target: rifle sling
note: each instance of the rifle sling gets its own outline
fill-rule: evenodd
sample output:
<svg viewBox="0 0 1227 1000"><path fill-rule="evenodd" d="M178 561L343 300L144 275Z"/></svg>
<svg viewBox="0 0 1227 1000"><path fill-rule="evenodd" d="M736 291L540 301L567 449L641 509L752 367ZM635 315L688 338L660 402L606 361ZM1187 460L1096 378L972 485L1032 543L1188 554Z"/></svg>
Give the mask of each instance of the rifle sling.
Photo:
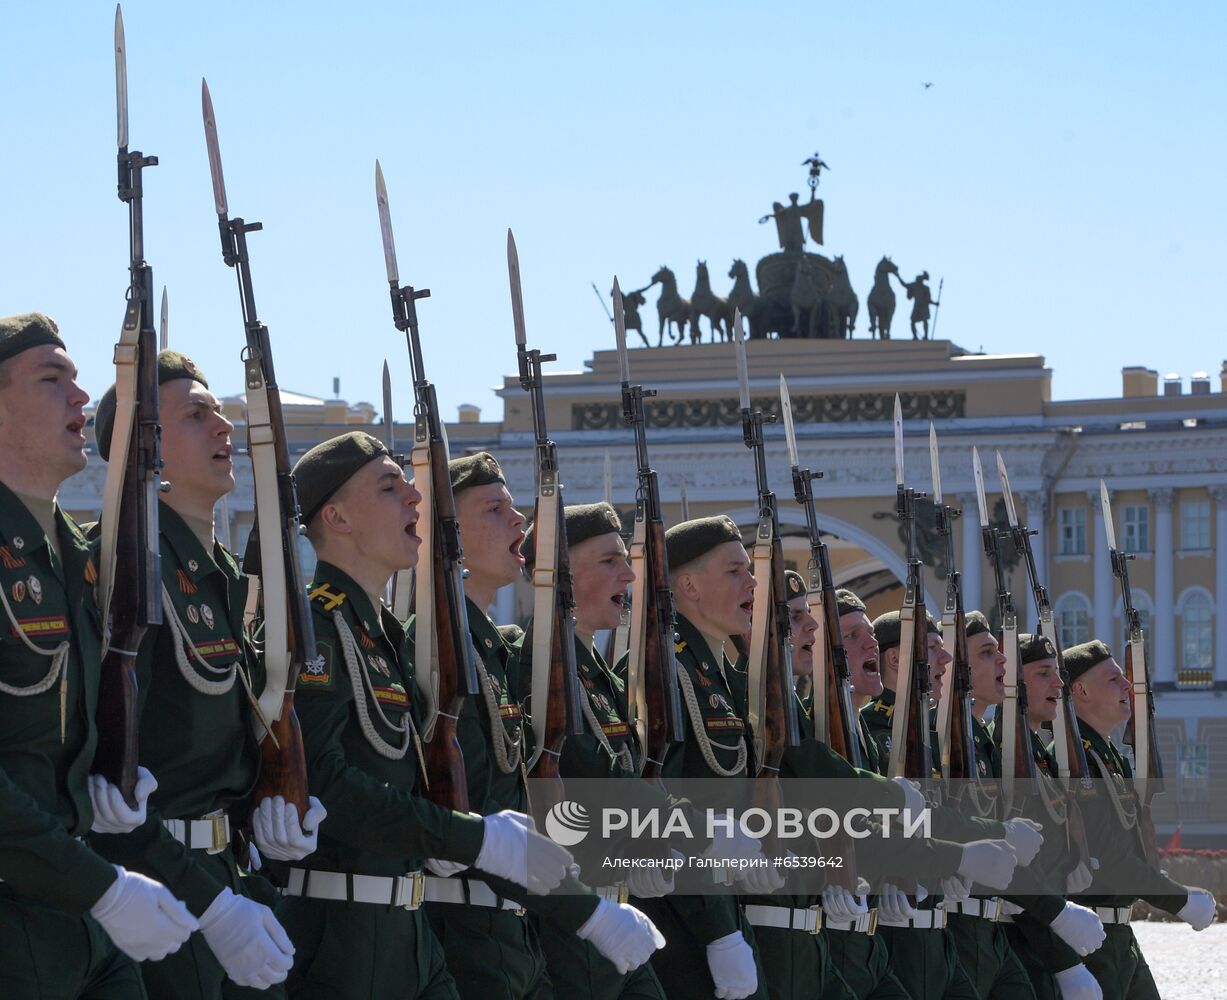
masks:
<svg viewBox="0 0 1227 1000"><path fill-rule="evenodd" d="M434 559L436 515L432 476L430 443L424 425L419 422L411 455L415 486L421 495L419 523L425 527L419 534L421 540L418 563L423 571L416 574L414 593L415 627L415 677L417 688L424 701L423 722L420 735L424 741L430 742L438 715L439 665L435 630L436 623L434 583Z"/></svg>
<svg viewBox="0 0 1227 1000"><path fill-rule="evenodd" d="M896 694L892 724L892 749L889 768L889 777L907 776L906 771L906 738L908 718L911 712L912 685L917 681L913 676L913 667L915 659L915 623L918 609L914 604L905 603L900 612L900 639ZM929 773L929 761L916 762L920 775L927 777ZM927 718L920 723L927 726Z"/></svg>
<svg viewBox="0 0 1227 1000"><path fill-rule="evenodd" d="M773 576L772 572L773 550L773 526L770 518L763 517L759 521L753 553L753 572L756 583L753 604L750 639L747 656L748 722L755 746L755 760L761 765L765 759L766 719L766 668L770 618L774 610Z"/></svg>
<svg viewBox="0 0 1227 1000"><path fill-rule="evenodd" d="M552 470L548 473L543 471L538 491L536 526L536 562L532 572L534 603L531 671L531 724L534 735L534 749L526 767L530 774L545 748L555 617L558 548L559 512L558 487Z"/></svg>
<svg viewBox="0 0 1227 1000"><path fill-rule="evenodd" d="M645 761L651 752L648 740L648 720L646 690L646 680L644 673L647 604L651 580L648 574L646 540L646 518L639 515L634 525L629 555L631 568L638 586L638 592L631 604L630 613L627 676L627 690L630 721L637 733L641 747L645 750L643 757Z"/></svg>

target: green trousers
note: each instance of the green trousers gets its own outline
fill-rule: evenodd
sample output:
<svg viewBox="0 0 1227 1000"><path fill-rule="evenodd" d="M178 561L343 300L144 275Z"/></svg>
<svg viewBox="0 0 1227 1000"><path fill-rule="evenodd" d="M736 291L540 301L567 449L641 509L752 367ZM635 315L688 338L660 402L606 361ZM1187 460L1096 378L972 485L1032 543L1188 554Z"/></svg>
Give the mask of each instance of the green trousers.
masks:
<svg viewBox="0 0 1227 1000"><path fill-rule="evenodd" d="M548 995L555 1000L665 1000L665 993L649 962L624 976L589 943L576 936L563 933L554 928L543 929L535 917L529 916L529 920L536 924L548 971L549 985Z"/></svg>
<svg viewBox="0 0 1227 1000"><path fill-rule="evenodd" d="M257 997L269 1000L283 1000L286 995L284 984L278 984L262 991L239 987L229 979L201 934L195 932L179 950L161 961L141 963L140 970L150 1000L240 1000ZM193 852L194 860L208 867L215 876L236 893L275 909L281 896L263 876L241 874L234 862L232 853L228 850L212 856L202 851Z"/></svg>
<svg viewBox="0 0 1227 1000"><path fill-rule="evenodd" d="M533 922L513 911L450 903L430 903L425 907L430 925L443 949L447 967L453 975L460 1000L523 1000L528 997L537 997L548 982L543 952Z"/></svg>
<svg viewBox="0 0 1227 1000"><path fill-rule="evenodd" d="M1101 986L1104 1000L1161 1000L1156 984L1130 926L1119 924L1104 924L1105 941L1098 949L1082 960Z"/></svg>
<svg viewBox="0 0 1227 1000"><path fill-rule="evenodd" d="M421 910L412 911L396 906L286 897L276 912L296 946L295 963L286 985L293 1000L367 1000L374 997L390 1000L456 1000L457 988L445 965L443 953Z"/></svg>
<svg viewBox="0 0 1227 1000"><path fill-rule="evenodd" d="M770 1000L801 1000L820 996L829 1000L845 1000L851 996L849 989L832 967L825 937L821 934L814 935L801 931L767 927L755 927L755 935L762 966L765 972Z"/></svg>
<svg viewBox="0 0 1227 1000"><path fill-rule="evenodd" d="M77 917L25 898L0 885L0 997L24 1000L143 1000L146 996L137 964L117 949L103 929L90 916Z"/></svg>
<svg viewBox="0 0 1227 1000"><path fill-rule="evenodd" d="M1068 956L1061 958L1055 956L1050 943L1054 935L1045 926L1020 914L1013 922L1005 924L1007 938L1030 978L1037 1000L1061 1000L1060 992L1054 974L1081 962L1075 955L1072 963Z"/></svg>
<svg viewBox="0 0 1227 1000"><path fill-rule="evenodd" d="M650 963L669 1000L711 1000L715 987L707 962L706 944L685 921L685 897L666 896L658 899L637 900L633 903L649 916L666 940L666 946L654 953ZM745 920L744 915L738 906L738 928L753 949L757 968L758 988L751 996L755 1000L768 1000L766 980L753 928ZM684 905L674 906L680 900Z"/></svg>
<svg viewBox="0 0 1227 1000"><path fill-rule="evenodd" d="M960 913L950 913L947 928L957 947L959 961L979 996L985 1000L1035 1000L1035 993L1030 977L1012 947L1004 924Z"/></svg>
<svg viewBox="0 0 1227 1000"><path fill-rule="evenodd" d="M846 988L858 1000L914 1000L892 971L886 944L880 935L869 935L854 931L823 930L831 965ZM829 1000L830 992L839 988L836 981L822 995L823 1000Z"/></svg>

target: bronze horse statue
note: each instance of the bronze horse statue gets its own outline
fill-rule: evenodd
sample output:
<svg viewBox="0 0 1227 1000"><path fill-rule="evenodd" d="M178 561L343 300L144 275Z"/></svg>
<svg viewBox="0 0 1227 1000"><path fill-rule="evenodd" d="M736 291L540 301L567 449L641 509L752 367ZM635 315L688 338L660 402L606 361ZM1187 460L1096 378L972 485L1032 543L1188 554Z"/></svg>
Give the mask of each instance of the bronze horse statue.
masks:
<svg viewBox="0 0 1227 1000"><path fill-rule="evenodd" d="M733 311L728 299L715 295L711 289L708 269L705 261L698 261L696 273L696 286L691 298L691 344L701 343L702 332L698 322L701 315L707 318L711 328L711 339L714 344L718 332L724 340L731 340Z"/></svg>
<svg viewBox="0 0 1227 1000"><path fill-rule="evenodd" d="M686 324L692 317L691 302L679 295L674 273L666 266L662 265L652 277L652 284L660 283L661 291L657 303L657 309L659 320L659 331L658 346L662 346L666 325L676 326L677 332L675 337L671 328L670 333L672 344L681 344Z"/></svg>
<svg viewBox="0 0 1227 1000"><path fill-rule="evenodd" d="M638 309L645 304L646 300L643 294L652 284L639 289L621 294L624 314L624 327L626 331L635 330L643 341L645 347L650 347L650 343L642 328L642 321ZM611 289L611 296L615 293Z"/></svg>
<svg viewBox="0 0 1227 1000"><path fill-rule="evenodd" d="M851 286L843 256L836 256L833 261L833 277L831 286L826 295L826 301L834 319L835 335L840 338L851 339L859 309L859 299Z"/></svg>
<svg viewBox="0 0 1227 1000"><path fill-rule="evenodd" d="M730 315L738 309L745 318L749 328L749 336L752 340L759 335L757 320L759 298L754 291L747 266L743 260L735 259L727 276L735 280L727 299Z"/></svg>
<svg viewBox="0 0 1227 1000"><path fill-rule="evenodd" d="M790 301L793 317L793 336L814 338L820 335L824 313L824 300L820 276L807 254L799 257L790 296ZM802 316L806 317L806 326L802 325Z"/></svg>
<svg viewBox="0 0 1227 1000"><path fill-rule="evenodd" d="M889 275L893 273L898 277L898 268L888 256L884 256L876 266L873 285L867 299L870 336L875 336L879 339L890 339L890 329L896 305L896 297L889 281Z"/></svg>

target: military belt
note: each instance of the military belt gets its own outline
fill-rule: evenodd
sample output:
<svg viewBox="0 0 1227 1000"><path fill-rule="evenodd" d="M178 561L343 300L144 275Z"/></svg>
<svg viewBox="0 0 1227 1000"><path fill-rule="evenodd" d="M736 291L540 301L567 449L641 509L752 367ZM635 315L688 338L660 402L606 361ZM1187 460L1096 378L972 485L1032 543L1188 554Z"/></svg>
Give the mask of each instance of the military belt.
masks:
<svg viewBox="0 0 1227 1000"><path fill-rule="evenodd" d="M1103 924L1121 924L1126 925L1131 922L1132 906L1112 907L1095 906L1094 910Z"/></svg>
<svg viewBox="0 0 1227 1000"><path fill-rule="evenodd" d="M851 920L840 920L831 918L824 913L822 915L822 929L829 930L864 933L872 935L876 932L878 921L878 912L877 908L871 908L867 912L858 914Z"/></svg>
<svg viewBox="0 0 1227 1000"><path fill-rule="evenodd" d="M982 898L970 897L963 900L944 900L941 905L947 913L957 913L982 919L992 922L1002 922L1003 915L1002 900L998 897L992 897Z"/></svg>
<svg viewBox="0 0 1227 1000"><path fill-rule="evenodd" d="M606 886L595 887L595 891L600 898L615 903L623 904L628 902L629 898L628 888L626 883L617 883L612 885Z"/></svg>
<svg viewBox="0 0 1227 1000"><path fill-rule="evenodd" d="M744 908L745 917L750 924L757 927L768 927L800 931L813 935L818 933L823 925L823 912L817 905L806 908L793 908L771 905L747 904Z"/></svg>
<svg viewBox="0 0 1227 1000"><path fill-rule="evenodd" d="M163 824L175 840L194 850L205 850L209 855L218 854L225 850L230 843L231 835L229 818L222 809L197 819L174 819L164 820Z"/></svg>
<svg viewBox="0 0 1227 1000"><path fill-rule="evenodd" d="M418 910L424 898L424 877L420 871L393 877L290 868L286 887L283 891L285 895L327 900L352 902L402 907L407 910Z"/></svg>
<svg viewBox="0 0 1227 1000"><path fill-rule="evenodd" d="M467 905L511 911L520 917L525 915L525 909L514 901L498 896L485 882L460 878L446 878L427 876L425 880L425 901L432 902Z"/></svg>
<svg viewBox="0 0 1227 1000"><path fill-rule="evenodd" d="M919 910L914 916L906 919L896 919L880 916L878 920L879 925L883 926L916 929L943 929L946 925L947 912L943 909Z"/></svg>

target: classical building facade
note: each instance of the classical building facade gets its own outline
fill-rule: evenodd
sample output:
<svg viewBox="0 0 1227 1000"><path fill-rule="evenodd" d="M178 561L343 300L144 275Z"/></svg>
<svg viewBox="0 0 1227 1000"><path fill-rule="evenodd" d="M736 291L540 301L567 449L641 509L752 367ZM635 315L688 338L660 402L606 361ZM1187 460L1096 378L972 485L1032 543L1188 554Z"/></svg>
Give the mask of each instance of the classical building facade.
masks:
<svg viewBox="0 0 1227 1000"><path fill-rule="evenodd" d="M1129 551L1134 600L1146 628L1157 697L1159 738L1168 775L1182 778L1156 807L1160 837L1179 826L1186 846L1222 841L1227 829L1227 799L1212 794L1212 780L1227 778L1227 393L1198 375L1187 386L1144 368L1123 369L1121 395L1108 399L1052 400L1050 371L1041 356L968 354L947 341L782 340L752 340L748 345L750 387L756 407L779 414L778 375L789 379L802 463L824 475L815 485L819 523L831 546L837 582L863 594L873 614L899 605L905 560L894 504L893 401L897 392L903 404L909 486L930 491L929 423L938 431L944 494L965 511L954 527L967 607L992 608L996 586L981 543L972 471L972 448L980 449L992 517L1004 520L995 453L1004 459L1066 645L1097 636L1122 649L1122 606L1112 571L1099 500L1100 478L1109 486L1120 548ZM749 530L757 516L753 463L741 437L732 345L707 344L631 351L632 379L659 392L648 408L650 458L660 480L668 524L680 519L683 486L692 517L724 511ZM634 507L635 452L621 414L618 363L613 351L597 351L583 371L547 373L544 390L551 436L558 442L567 502L609 499L624 512ZM447 428L453 454L483 450L496 453L524 510L533 504L534 464L531 410L516 376L504 378L502 419L482 422L472 406ZM343 429L365 426L378 435L373 407L287 395L286 411L295 453ZM803 512L794 501L782 426L767 427L769 479L778 496L788 561L803 570L807 560ZM220 516L219 535L242 549L254 510L250 468L236 462L237 488ZM88 468L64 486L65 508L90 519L97 514L105 466L93 454ZM930 531L921 533L928 603L938 608L944 592L944 551ZM1023 562L1013 561L1006 578L1028 629L1036 620ZM497 601L503 619L527 617L528 589L508 588ZM224 401L243 444L243 399ZM408 441L412 428L402 424L396 437Z"/></svg>

